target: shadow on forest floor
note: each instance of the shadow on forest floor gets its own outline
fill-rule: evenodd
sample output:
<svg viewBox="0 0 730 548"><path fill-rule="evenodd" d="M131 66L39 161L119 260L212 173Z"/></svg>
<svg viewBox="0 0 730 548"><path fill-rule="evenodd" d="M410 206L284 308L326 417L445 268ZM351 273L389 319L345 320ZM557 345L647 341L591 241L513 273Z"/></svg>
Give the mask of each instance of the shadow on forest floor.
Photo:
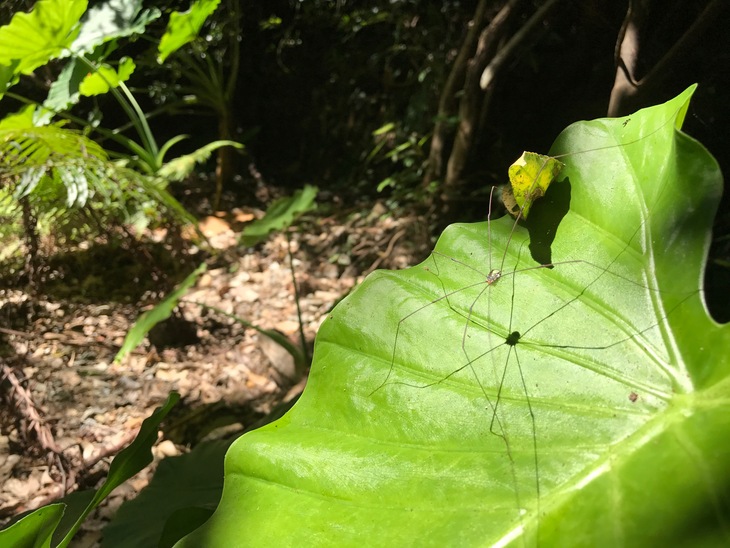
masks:
<svg viewBox="0 0 730 548"><path fill-rule="evenodd" d="M48 272L55 272L42 291L31 294L16 286L0 289L0 353L29 397L22 403L7 382L3 384L0 424L0 521L53 500L67 492L96 486L105 474L111 457L133 438L142 421L175 389L184 397L163 431L167 432L154 449L155 460L185 452L204 437L235 435L301 392L305 382L293 383L288 377L290 355L250 328L188 302L180 306L165 340L146 341L120 364L112 361L137 314L151 307L186 271L161 243L145 246L151 261L116 245L102 244L52 257ZM412 217L393 218L382 205L368 211L303 218L292 240L304 330L309 346L330 308L373 268L400 268L417 263L427 252L426 238L418 246L420 220ZM217 253L207 257L208 269L185 297L232 313L265 329L276 329L297 343L298 323L285 237L279 233L254 250L237 246L239 225L225 217L203 217L200 224ZM147 484L154 470L154 465L119 488L85 525L85 536L98 539L103 527L123 501L133 497ZM60 457L44 448L37 429L27 420L27 403L41 416L43 428L60 452ZM157 280L147 266L174 273ZM259 210L238 210L243 219L261 215ZM200 252L190 258L193 265L205 259ZM182 324L193 338L183 338Z"/></svg>

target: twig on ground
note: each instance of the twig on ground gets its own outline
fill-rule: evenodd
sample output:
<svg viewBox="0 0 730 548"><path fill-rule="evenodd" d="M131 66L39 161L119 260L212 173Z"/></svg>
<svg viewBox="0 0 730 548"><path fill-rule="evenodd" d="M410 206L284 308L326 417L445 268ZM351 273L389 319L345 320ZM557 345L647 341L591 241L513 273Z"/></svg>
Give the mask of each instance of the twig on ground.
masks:
<svg viewBox="0 0 730 548"><path fill-rule="evenodd" d="M382 261L390 256L394 248L396 242L406 233L405 229L399 229L390 239L386 248L383 252L379 253L379 256L364 273L364 275L368 275L373 271L378 268Z"/></svg>
<svg viewBox="0 0 730 548"><path fill-rule="evenodd" d="M40 415L33 401L30 393L22 384L11 367L7 365L2 365L2 379L7 380L11 386L10 394L16 404L16 408L27 422L26 430L34 432L38 443L41 448L46 451L50 451L57 454L61 453L60 449L56 444L51 432Z"/></svg>

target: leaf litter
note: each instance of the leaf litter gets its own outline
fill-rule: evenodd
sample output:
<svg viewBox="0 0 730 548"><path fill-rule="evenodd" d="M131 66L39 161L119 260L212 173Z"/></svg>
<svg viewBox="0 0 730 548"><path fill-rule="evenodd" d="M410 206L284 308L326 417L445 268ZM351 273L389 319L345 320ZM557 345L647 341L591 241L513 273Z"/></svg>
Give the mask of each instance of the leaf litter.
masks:
<svg viewBox="0 0 730 548"><path fill-rule="evenodd" d="M235 435L302 391L305 381L292 382L289 355L265 337L235 321L189 303L182 303L168 325L163 325L122 363L113 363L114 356L138 314L154 305L161 297L146 293L134 304L104 300L105 285L98 282L105 277L113 279L107 286L133 285L115 260L112 272L75 273L64 292L34 296L5 282L0 287L0 347L5 365L25 395L25 408L7 378L2 384L0 430L0 524L25 511L47 504L75 490L95 488L106 475L111 458L133 440L142 421L176 389L184 400L174 410L153 451L155 462L114 492L86 522L77 539L87 546L98 543L104 526L123 502L135 496L149 482L160 459L184 452L204 437ZM424 221L413 216L392 217L379 202L368 212L304 217L292 240L306 339L311 348L317 328L333 305L374 268L402 268L425 256L429 250ZM276 233L259 249L239 248L236 243L244 222L260 215L260 211L237 209L231 214L206 217L200 226L219 255L208 259L209 268L184 298L219 308L266 329L277 329L297 344L298 324L285 235ZM205 420L222 407L233 409L239 420L213 432L206 432ZM78 300L79 287L89 287L89 278L100 291L95 298ZM164 243L164 232L150 235ZM38 419L31 425L29 409Z"/></svg>

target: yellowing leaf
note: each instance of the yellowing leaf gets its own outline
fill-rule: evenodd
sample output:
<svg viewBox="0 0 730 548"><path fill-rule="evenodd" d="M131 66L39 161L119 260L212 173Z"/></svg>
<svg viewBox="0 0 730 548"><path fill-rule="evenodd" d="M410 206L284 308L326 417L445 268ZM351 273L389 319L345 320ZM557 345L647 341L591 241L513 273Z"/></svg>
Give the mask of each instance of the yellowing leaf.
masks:
<svg viewBox="0 0 730 548"><path fill-rule="evenodd" d="M511 188L507 188L503 194L503 199L508 210L515 217L527 218L531 207L535 200L543 196L554 179L560 172L564 164L552 157L529 152L524 152L518 160L511 165L508 172Z"/></svg>

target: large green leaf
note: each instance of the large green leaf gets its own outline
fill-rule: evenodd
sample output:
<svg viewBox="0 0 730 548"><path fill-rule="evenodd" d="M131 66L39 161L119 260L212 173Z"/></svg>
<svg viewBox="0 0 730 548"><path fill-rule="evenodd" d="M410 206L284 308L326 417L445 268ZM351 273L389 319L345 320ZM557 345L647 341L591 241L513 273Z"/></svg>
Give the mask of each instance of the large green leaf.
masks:
<svg viewBox="0 0 730 548"><path fill-rule="evenodd" d="M70 48L77 57L70 59L50 88L46 99L43 104L47 111L40 113L36 121L40 126L51 120L55 113L65 110L76 104L82 94L91 95L82 90L80 95L79 88L83 85L88 86L87 77L103 81L100 93L108 91L109 82L116 86L120 80L125 81L134 69L134 63L129 60L121 76L105 65L100 66L99 73L105 73L105 79L98 74L91 74L89 62L102 63L115 48L116 44L99 47L103 44L128 36L144 33L146 25L160 16L160 11L156 8L142 10L142 0L107 0L90 8L83 18L78 36ZM83 60L78 55L85 55Z"/></svg>
<svg viewBox="0 0 730 548"><path fill-rule="evenodd" d="M30 13L16 13L9 24L0 28L0 65L7 66L18 60L16 71L23 74L29 74L53 58L61 56L69 47L79 33L79 21L87 6L87 0L39 0Z"/></svg>
<svg viewBox="0 0 730 548"><path fill-rule="evenodd" d="M39 112L36 116L36 125L46 125L57 113L68 109L79 101L80 97L79 86L89 73L89 66L79 58L75 57L68 61L56 79L51 85L46 99L43 103L44 109Z"/></svg>
<svg viewBox="0 0 730 548"><path fill-rule="evenodd" d="M16 83L19 79L17 68L20 64L20 60L14 60L6 65L0 65L0 100L6 91Z"/></svg>
<svg viewBox="0 0 730 548"><path fill-rule="evenodd" d="M241 437L226 454L224 495L213 517L178 546L223 546L486 545L549 546L726 544L730 543L730 329L715 324L706 312L700 284L721 183L718 165L703 147L679 131L693 88L669 102L622 119L577 123L561 134L552 150L567 166L549 194L570 194L570 210L561 221L551 245L553 268L541 268L531 257L527 231L506 218L484 224L451 226L440 238L435 252L423 265L400 272L375 272L334 310L319 331L309 383L299 402L282 419ZM538 206L530 215L533 248L538 252ZM484 282L490 269L501 269L501 280L489 286Z"/></svg>
<svg viewBox="0 0 730 548"><path fill-rule="evenodd" d="M126 82L134 71L136 66L133 60L128 57L123 57L119 62L117 70L108 65L101 65L97 72L88 74L79 85L78 91L81 95L90 96L105 94L112 88L118 87L122 82Z"/></svg>
<svg viewBox="0 0 730 548"><path fill-rule="evenodd" d="M194 0L191 4L190 9L185 12L180 12L176 11L172 12L166 31L161 40L158 49L158 61L160 64L164 62L166 58L187 43L195 39L207 18L217 9L220 0Z"/></svg>
<svg viewBox="0 0 730 548"><path fill-rule="evenodd" d="M142 490L137 497L123 504L110 523L104 530L102 548L134 548L142 546L158 546L167 522L179 511L184 516L192 510L193 515L197 515L201 509L208 518L219 502L223 481L223 459L230 442L221 440L211 442L205 442L195 447L190 453L161 461L149 485ZM178 540L184 535L180 535L174 540ZM188 532L196 527L189 527Z"/></svg>
<svg viewBox="0 0 730 548"><path fill-rule="evenodd" d="M159 9L155 8L142 9L143 0L107 0L96 4L87 11L83 18L81 29L71 48L76 54L87 54L103 43L120 38L137 34L143 34L147 25L161 15Z"/></svg>
<svg viewBox="0 0 730 548"><path fill-rule="evenodd" d="M106 479L100 488L94 492L75 492L56 503L37 509L4 530L0 531L0 546L9 546L21 548L48 548L52 545L64 548L69 544L85 519L114 489L146 467L152 460L151 448L157 440L159 425L179 399L180 395L172 391L162 406L157 408L142 424L138 435L131 444L116 455L112 462Z"/></svg>
<svg viewBox="0 0 730 548"><path fill-rule="evenodd" d="M54 531L63 516L64 504L52 504L36 510L0 532L0 545L16 548L49 548Z"/></svg>

